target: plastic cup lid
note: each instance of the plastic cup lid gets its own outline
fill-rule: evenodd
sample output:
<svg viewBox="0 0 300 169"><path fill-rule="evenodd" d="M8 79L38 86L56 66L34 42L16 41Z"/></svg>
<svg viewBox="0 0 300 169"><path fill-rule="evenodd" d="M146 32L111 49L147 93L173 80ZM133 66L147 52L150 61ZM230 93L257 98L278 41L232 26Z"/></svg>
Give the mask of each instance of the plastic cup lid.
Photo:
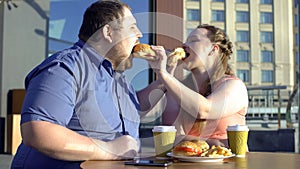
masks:
<svg viewBox="0 0 300 169"><path fill-rule="evenodd" d="M153 126L155 127L151 130L154 132L176 132L177 131L175 127L176 126Z"/></svg>
<svg viewBox="0 0 300 169"><path fill-rule="evenodd" d="M249 130L248 126L244 125L232 125L234 126L229 126L227 127L227 131L249 131Z"/></svg>

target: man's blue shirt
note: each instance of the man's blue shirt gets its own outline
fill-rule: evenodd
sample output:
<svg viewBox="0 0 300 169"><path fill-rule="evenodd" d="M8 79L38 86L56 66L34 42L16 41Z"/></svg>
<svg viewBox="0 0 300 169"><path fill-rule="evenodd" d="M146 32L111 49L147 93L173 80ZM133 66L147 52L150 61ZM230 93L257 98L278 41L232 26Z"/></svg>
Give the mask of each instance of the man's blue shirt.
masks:
<svg viewBox="0 0 300 169"><path fill-rule="evenodd" d="M112 72L111 63L98 54L92 47L79 40L74 46L70 48L57 53L48 58L28 74L25 80L26 94L23 105L21 117L21 124L31 121L45 121L61 125L86 136L107 141L112 140L118 137L122 134L122 125L119 112L120 109L124 120L126 132L138 140L138 130L140 119L138 111L139 105L136 94L133 88L127 81L122 73ZM41 167L46 168L48 161L50 166L54 166L57 161L57 168L62 165L66 166L72 162L61 161L52 159L26 146L22 142L14 159L12 167L16 166ZM41 164L38 159L43 162ZM120 108L118 105L119 100Z"/></svg>

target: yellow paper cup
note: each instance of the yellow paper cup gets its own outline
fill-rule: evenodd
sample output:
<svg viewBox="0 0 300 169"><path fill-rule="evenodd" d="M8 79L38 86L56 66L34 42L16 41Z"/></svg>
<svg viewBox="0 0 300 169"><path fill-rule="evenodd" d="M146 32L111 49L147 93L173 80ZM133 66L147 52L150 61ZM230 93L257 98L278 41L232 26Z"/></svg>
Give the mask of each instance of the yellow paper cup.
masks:
<svg viewBox="0 0 300 169"><path fill-rule="evenodd" d="M154 141L154 145L155 149L156 157L166 157L166 154L172 150L174 143L176 135L176 131L175 126L154 126L153 130Z"/></svg>
<svg viewBox="0 0 300 169"><path fill-rule="evenodd" d="M247 145L249 128L247 126L243 125L237 125L233 126L228 126L227 129L227 133L229 146L231 150L236 156L237 157L245 157L247 150Z"/></svg>

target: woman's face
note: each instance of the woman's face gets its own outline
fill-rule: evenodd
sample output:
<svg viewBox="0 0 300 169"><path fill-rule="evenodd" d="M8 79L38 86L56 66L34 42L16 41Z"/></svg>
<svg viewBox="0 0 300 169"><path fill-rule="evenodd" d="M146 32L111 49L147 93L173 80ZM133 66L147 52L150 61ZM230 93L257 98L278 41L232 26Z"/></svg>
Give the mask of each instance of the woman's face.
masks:
<svg viewBox="0 0 300 169"><path fill-rule="evenodd" d="M211 52L213 48L213 45L207 36L208 30L203 28L198 28L193 31L190 34L187 39L186 43L184 43L184 47L185 51L189 53L189 57L188 57L184 60L187 69L192 70L196 68L202 67L207 69L212 66L213 62L212 57L208 57Z"/></svg>

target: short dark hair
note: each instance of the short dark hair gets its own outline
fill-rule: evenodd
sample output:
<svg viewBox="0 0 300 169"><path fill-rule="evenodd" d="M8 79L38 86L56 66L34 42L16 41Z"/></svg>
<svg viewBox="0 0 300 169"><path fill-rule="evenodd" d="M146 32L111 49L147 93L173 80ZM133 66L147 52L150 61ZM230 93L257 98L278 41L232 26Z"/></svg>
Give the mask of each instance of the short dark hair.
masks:
<svg viewBox="0 0 300 169"><path fill-rule="evenodd" d="M129 6L126 4L117 0L100 0L96 2L95 2L88 7L85 12L83 18L82 24L78 35L79 39L86 41L98 30L107 24L115 20L117 20L124 16L124 9L127 8L131 10Z"/></svg>

